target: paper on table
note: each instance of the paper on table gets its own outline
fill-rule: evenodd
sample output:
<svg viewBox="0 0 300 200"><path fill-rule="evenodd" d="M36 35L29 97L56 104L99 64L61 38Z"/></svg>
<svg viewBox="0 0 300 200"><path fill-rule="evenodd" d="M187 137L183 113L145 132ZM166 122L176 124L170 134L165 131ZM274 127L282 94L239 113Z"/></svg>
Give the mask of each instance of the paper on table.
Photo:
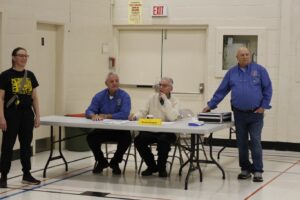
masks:
<svg viewBox="0 0 300 200"><path fill-rule="evenodd" d="M109 119L105 119L101 121L105 124L124 124L130 121L126 120L117 120Z"/></svg>
<svg viewBox="0 0 300 200"><path fill-rule="evenodd" d="M204 121L200 121L195 117L194 117L189 121L188 125L191 126L200 126L204 125Z"/></svg>
<svg viewBox="0 0 300 200"><path fill-rule="evenodd" d="M176 123L174 122L162 122L162 125L170 125Z"/></svg>

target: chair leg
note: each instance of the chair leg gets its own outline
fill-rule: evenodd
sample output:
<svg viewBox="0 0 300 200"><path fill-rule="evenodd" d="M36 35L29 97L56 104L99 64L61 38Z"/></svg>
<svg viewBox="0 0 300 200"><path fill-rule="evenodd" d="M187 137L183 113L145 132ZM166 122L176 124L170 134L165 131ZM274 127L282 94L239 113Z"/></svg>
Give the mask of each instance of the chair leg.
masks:
<svg viewBox="0 0 300 200"><path fill-rule="evenodd" d="M178 146L179 156L179 160L181 166L183 163L182 149L180 145Z"/></svg>
<svg viewBox="0 0 300 200"><path fill-rule="evenodd" d="M176 156L177 146L175 143L174 152L172 156L172 159L170 164L169 175L170 177L172 169L172 168L174 161L174 160Z"/></svg>
<svg viewBox="0 0 300 200"><path fill-rule="evenodd" d="M183 162L183 159L182 152L180 152L181 150L180 151L180 146L175 144L174 147L174 151L172 155L172 159L170 163L168 160L168 162L170 165L169 171L168 175L170 176L172 171L172 169L176 155L177 149L178 147L179 154L179 158L180 166ZM144 160L142 157L141 160L138 170L138 174L142 173L141 172L142 166L144 162ZM151 147L152 149L152 145L150 145ZM169 157L171 157L170 155ZM136 152L136 149L135 150ZM137 166L136 167L137 169Z"/></svg>
<svg viewBox="0 0 300 200"><path fill-rule="evenodd" d="M187 148L190 148L190 146L186 139L183 139L184 143ZM184 153L187 158L189 157L188 152L187 150L184 150Z"/></svg>
<svg viewBox="0 0 300 200"><path fill-rule="evenodd" d="M179 154L179 161L180 167L183 163L183 157L182 153L181 142L182 138L179 136L177 143L178 150Z"/></svg>
<svg viewBox="0 0 300 200"><path fill-rule="evenodd" d="M128 149L126 153L126 158L122 160L124 161L123 174L125 174L126 169L129 158L129 157L131 154L134 158L135 166L135 170L137 170L137 161L136 154L136 150L134 147L134 154L129 153L131 152L131 148L132 144L128 147ZM114 154L116 152L114 151L109 151L108 148L109 143L105 143L105 156L107 160L110 159L111 159L110 154Z"/></svg>
<svg viewBox="0 0 300 200"><path fill-rule="evenodd" d="M109 158L108 155L109 154L108 149L108 145L109 144L105 143L105 150L106 158L108 159Z"/></svg>
<svg viewBox="0 0 300 200"><path fill-rule="evenodd" d="M124 175L125 173L125 172L128 160L130 154L131 146L131 144L128 148L126 158L124 162L123 173Z"/></svg>
<svg viewBox="0 0 300 200"><path fill-rule="evenodd" d="M141 170L144 160L142 157L141 160L140 165L138 169L138 174L142 173L141 172Z"/></svg>
<svg viewBox="0 0 300 200"><path fill-rule="evenodd" d="M134 147L134 155L135 167L135 171L139 170L138 169L137 164L137 154L135 146ZM134 145L134 144L133 143L133 145Z"/></svg>

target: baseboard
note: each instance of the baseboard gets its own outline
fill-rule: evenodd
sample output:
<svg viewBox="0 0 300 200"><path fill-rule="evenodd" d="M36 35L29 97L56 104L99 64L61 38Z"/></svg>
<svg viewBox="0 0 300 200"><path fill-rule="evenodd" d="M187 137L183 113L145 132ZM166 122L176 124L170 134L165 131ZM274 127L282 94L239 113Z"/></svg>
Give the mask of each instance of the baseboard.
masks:
<svg viewBox="0 0 300 200"><path fill-rule="evenodd" d="M20 149L17 149L13 150L12 160L16 160L20 159ZM31 157L33 154L32 153L33 149L31 145Z"/></svg>
<svg viewBox="0 0 300 200"><path fill-rule="evenodd" d="M36 148L36 153L42 152L44 151L48 151L50 148L50 137L46 137L48 138L44 138L36 140L36 146L35 150ZM20 149L16 149L12 151L14 152L13 153L12 160L16 160L20 159ZM31 146L31 157L33 154L33 149Z"/></svg>
<svg viewBox="0 0 300 200"><path fill-rule="evenodd" d="M262 141L262 145L263 149L275 150L284 151L291 151L300 152L300 143L280 142L266 141ZM224 139L214 138L213 141L213 146L223 146L236 148L236 140L234 139L230 140L228 139ZM50 138L44 138L36 141L36 152L48 151L50 148ZM20 159L20 151L21 150L17 149L13 151L13 156L12 160L15 160ZM204 143L207 144L207 138L205 138ZM32 151L32 146L31 148L31 153Z"/></svg>
<svg viewBox="0 0 300 200"><path fill-rule="evenodd" d="M300 152L300 143L281 142L267 141L262 141L262 145L263 149L277 150L284 151L293 151ZM213 141L213 146L223 146L232 147L236 147L236 140L234 139L231 140L227 139L222 139L214 138ZM207 138L205 138L205 143L207 143Z"/></svg>
<svg viewBox="0 0 300 200"><path fill-rule="evenodd" d="M47 138L44 138L36 140L35 145L36 143L36 150L35 148L36 153L42 152L44 151L48 151L50 148L51 142L50 137L45 137Z"/></svg>

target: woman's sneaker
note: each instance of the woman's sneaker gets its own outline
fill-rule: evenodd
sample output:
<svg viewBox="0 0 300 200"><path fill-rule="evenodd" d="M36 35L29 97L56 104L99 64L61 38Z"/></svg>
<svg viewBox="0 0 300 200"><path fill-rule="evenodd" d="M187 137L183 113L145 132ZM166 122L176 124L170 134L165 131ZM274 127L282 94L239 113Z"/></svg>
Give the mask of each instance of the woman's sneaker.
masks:
<svg viewBox="0 0 300 200"><path fill-rule="evenodd" d="M0 188L7 188L7 178L5 177L1 177L0 182Z"/></svg>
<svg viewBox="0 0 300 200"><path fill-rule="evenodd" d="M41 181L36 179L29 174L30 175L23 175L23 179L22 182L23 184L34 185L38 185L42 182Z"/></svg>

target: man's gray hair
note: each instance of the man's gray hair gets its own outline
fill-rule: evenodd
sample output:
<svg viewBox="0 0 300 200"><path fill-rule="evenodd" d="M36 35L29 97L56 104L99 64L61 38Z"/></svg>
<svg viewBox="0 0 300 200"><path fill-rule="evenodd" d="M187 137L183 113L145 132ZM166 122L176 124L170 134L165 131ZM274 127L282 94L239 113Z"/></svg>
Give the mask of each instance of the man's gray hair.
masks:
<svg viewBox="0 0 300 200"><path fill-rule="evenodd" d="M251 51L249 50L250 49L244 46L243 46L239 48L238 49L236 53L236 56L238 56L240 52L240 51L245 50L246 50L250 53L248 54L251 54Z"/></svg>
<svg viewBox="0 0 300 200"><path fill-rule="evenodd" d="M105 82L107 82L107 80L108 80L110 76L117 76L119 78L117 73L113 72L109 72L106 77Z"/></svg>
<svg viewBox="0 0 300 200"><path fill-rule="evenodd" d="M174 83L172 78L168 77L162 77L161 80L163 80L168 81L171 86L173 86L173 82Z"/></svg>

